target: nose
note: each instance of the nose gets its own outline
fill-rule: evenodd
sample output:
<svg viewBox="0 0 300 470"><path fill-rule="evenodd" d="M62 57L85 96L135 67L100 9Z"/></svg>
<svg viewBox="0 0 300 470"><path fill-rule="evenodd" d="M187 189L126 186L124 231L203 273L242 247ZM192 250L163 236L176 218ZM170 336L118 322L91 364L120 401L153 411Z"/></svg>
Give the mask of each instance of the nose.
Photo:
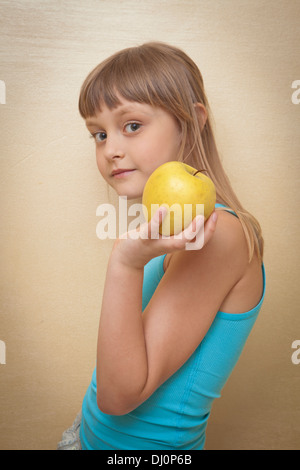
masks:
<svg viewBox="0 0 300 470"><path fill-rule="evenodd" d="M105 158L108 160L123 158L125 155L125 150L123 145L122 144L122 138L119 137L115 135L113 136L107 136L105 143L104 154Z"/></svg>

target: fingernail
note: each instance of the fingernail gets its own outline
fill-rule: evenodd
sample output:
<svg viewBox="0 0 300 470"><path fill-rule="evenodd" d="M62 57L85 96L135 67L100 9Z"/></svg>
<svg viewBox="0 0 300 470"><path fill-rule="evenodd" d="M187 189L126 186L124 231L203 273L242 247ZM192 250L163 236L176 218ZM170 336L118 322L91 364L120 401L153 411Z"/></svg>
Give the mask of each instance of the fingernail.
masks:
<svg viewBox="0 0 300 470"><path fill-rule="evenodd" d="M213 222L217 222L216 221L218 217L218 215L215 211L212 215L212 218Z"/></svg>

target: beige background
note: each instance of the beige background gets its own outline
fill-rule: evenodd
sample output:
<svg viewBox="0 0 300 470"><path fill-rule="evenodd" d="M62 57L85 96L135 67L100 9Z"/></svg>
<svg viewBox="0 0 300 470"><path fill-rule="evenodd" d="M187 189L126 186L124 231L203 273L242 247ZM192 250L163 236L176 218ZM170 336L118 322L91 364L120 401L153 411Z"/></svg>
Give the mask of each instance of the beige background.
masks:
<svg viewBox="0 0 300 470"><path fill-rule="evenodd" d="M6 83L6 104L0 104L1 133L0 150L0 199L1 281L0 340L6 343L6 364L0 364L0 449L55 449L62 432L74 419L90 380L95 361L96 337L105 271L111 241L101 242L96 236L96 207L112 198L97 172L93 146L77 110L78 91L84 78L93 67L108 55L122 48L151 40L165 41L183 48L198 64L203 74L214 117L221 154L233 184L245 206L259 218L264 232L266 247L267 292L264 306L239 362L224 390L223 397L215 402L208 430L206 449L298 449L300 440L300 365L292 362L292 342L300 339L299 304L299 154L300 104L292 104L292 82L300 79L300 0L84 0L61 1L57 0L0 0L0 79Z"/></svg>

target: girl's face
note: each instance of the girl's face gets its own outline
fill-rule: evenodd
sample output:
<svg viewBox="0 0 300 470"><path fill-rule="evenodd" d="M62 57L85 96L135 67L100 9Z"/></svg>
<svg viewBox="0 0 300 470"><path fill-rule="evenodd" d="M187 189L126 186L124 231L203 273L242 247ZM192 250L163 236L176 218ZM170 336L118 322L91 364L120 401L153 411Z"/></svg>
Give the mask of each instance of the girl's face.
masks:
<svg viewBox="0 0 300 470"><path fill-rule="evenodd" d="M101 111L91 118L87 118L86 123L88 129L96 141L96 153L97 165L102 176L116 191L119 196L126 196L130 199L141 197L146 182L152 172L163 163L176 160L181 142L181 134L178 122L173 116L163 109L146 104L130 101L120 98L121 104L111 110L103 104Z"/></svg>

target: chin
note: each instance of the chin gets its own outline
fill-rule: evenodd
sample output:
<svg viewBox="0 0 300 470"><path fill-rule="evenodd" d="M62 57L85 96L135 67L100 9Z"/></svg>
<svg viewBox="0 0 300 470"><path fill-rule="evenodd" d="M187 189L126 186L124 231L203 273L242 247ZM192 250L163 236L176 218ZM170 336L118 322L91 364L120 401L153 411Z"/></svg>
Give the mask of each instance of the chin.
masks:
<svg viewBox="0 0 300 470"><path fill-rule="evenodd" d="M119 197L125 197L129 200L133 200L135 199L142 198L143 191L135 190L132 188L131 188L128 190L120 191L116 191Z"/></svg>
<svg viewBox="0 0 300 470"><path fill-rule="evenodd" d="M137 199L141 199L142 198L142 194L140 193L127 193L125 194L119 194L118 193L119 197L123 197L124 199L126 197L128 201Z"/></svg>

